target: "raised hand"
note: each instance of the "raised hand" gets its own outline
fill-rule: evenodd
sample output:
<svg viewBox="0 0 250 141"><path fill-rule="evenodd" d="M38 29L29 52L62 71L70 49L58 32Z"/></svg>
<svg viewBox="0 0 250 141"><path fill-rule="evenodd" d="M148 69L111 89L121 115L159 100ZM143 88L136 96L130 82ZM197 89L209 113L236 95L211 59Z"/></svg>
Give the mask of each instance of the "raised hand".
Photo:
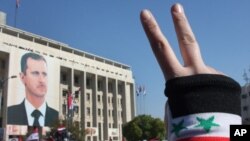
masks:
<svg viewBox="0 0 250 141"><path fill-rule="evenodd" d="M179 62L168 41L163 34L154 17L149 10L143 10L140 16L143 27L146 34L150 43L151 47L160 66L166 80L177 77L193 75L198 74L221 74L221 73L210 67L205 64L202 58L200 51L199 46L193 33L191 28L185 15L183 7L179 4L172 5L171 11L176 32L181 53L184 63L183 65Z"/></svg>

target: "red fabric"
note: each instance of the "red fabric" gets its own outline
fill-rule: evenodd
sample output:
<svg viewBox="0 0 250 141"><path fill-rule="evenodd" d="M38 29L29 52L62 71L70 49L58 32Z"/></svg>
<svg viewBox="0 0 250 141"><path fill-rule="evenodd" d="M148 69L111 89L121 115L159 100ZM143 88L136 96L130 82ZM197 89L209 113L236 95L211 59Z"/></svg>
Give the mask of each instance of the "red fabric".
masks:
<svg viewBox="0 0 250 141"><path fill-rule="evenodd" d="M68 109L73 109L73 101L72 94L70 93L68 93Z"/></svg>
<svg viewBox="0 0 250 141"><path fill-rule="evenodd" d="M226 137L191 137L189 138L179 139L176 141L230 141L230 139Z"/></svg>

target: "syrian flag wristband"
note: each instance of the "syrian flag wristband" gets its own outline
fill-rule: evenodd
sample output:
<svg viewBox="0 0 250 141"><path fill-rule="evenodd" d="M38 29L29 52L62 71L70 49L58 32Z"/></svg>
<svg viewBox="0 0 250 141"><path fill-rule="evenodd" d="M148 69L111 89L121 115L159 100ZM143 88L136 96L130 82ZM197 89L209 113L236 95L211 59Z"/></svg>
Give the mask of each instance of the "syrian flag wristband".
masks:
<svg viewBox="0 0 250 141"><path fill-rule="evenodd" d="M188 76L184 77L176 78L170 80L166 82L165 94L168 98L166 110L166 115L168 127L168 139L171 141L229 141L229 126L233 124L241 124L240 109L240 96L241 90L240 86L237 82L230 78L222 75L206 74L200 74L198 75Z"/></svg>

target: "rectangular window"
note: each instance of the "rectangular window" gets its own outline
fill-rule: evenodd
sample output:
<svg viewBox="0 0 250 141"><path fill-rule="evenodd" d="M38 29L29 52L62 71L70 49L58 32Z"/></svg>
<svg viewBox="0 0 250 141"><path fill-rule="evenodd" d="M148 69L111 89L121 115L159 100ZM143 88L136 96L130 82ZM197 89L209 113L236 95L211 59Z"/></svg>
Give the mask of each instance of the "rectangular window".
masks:
<svg viewBox="0 0 250 141"><path fill-rule="evenodd" d="M90 116L91 112L89 107L87 107L87 116Z"/></svg>
<svg viewBox="0 0 250 141"><path fill-rule="evenodd" d="M74 81L75 85L78 85L80 81L79 80L79 76L75 75L74 76Z"/></svg>
<svg viewBox="0 0 250 141"><path fill-rule="evenodd" d="M91 123L89 122L87 122L87 127L91 127Z"/></svg>
<svg viewBox="0 0 250 141"><path fill-rule="evenodd" d="M62 92L63 97L66 97L68 93L68 90L64 89Z"/></svg>
<svg viewBox="0 0 250 141"><path fill-rule="evenodd" d="M248 111L248 106L243 106L243 110L246 111Z"/></svg>
<svg viewBox="0 0 250 141"><path fill-rule="evenodd" d="M74 111L77 115L79 112L79 107L78 106L74 106Z"/></svg>
<svg viewBox="0 0 250 141"><path fill-rule="evenodd" d="M86 85L87 89L91 89L91 78L87 77L86 81Z"/></svg>
<svg viewBox="0 0 250 141"><path fill-rule="evenodd" d="M66 115L66 113L67 105L65 104L61 105L63 106L62 109L63 114Z"/></svg>
<svg viewBox="0 0 250 141"><path fill-rule="evenodd" d="M108 85L108 92L111 93L113 92L113 86L112 82L109 82Z"/></svg>
<svg viewBox="0 0 250 141"><path fill-rule="evenodd" d="M102 129L101 131L102 127L102 124L100 123L98 123L98 126L99 138L100 141L103 139L101 139L102 135L102 131L101 133Z"/></svg>
<svg viewBox="0 0 250 141"><path fill-rule="evenodd" d="M75 91L75 97L76 99L79 98L79 91Z"/></svg>
<svg viewBox="0 0 250 141"><path fill-rule="evenodd" d="M97 83L98 87L98 91L102 91L103 87L102 85L103 85L102 81L100 80L98 80L98 85Z"/></svg>
<svg viewBox="0 0 250 141"><path fill-rule="evenodd" d="M98 109L98 116L101 116L101 109Z"/></svg>
<svg viewBox="0 0 250 141"><path fill-rule="evenodd" d="M62 82L66 82L67 81L67 77L66 73L62 72L61 75L61 80Z"/></svg>
<svg viewBox="0 0 250 141"><path fill-rule="evenodd" d="M118 93L121 94L123 93L123 85L122 84L118 84Z"/></svg>
<svg viewBox="0 0 250 141"><path fill-rule="evenodd" d="M5 69L6 64L5 61L6 60L1 60L1 69Z"/></svg>
<svg viewBox="0 0 250 141"><path fill-rule="evenodd" d="M86 96L86 100L89 101L90 101L90 93L87 93Z"/></svg>
<svg viewBox="0 0 250 141"><path fill-rule="evenodd" d="M99 94L97 97L99 104L101 101L101 96Z"/></svg>

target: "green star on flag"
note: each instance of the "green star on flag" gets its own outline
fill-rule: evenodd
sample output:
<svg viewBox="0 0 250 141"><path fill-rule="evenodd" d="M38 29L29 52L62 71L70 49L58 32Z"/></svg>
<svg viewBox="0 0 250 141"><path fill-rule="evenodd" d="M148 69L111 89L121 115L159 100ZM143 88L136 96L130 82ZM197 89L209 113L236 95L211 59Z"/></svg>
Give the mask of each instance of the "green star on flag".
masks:
<svg viewBox="0 0 250 141"><path fill-rule="evenodd" d="M184 126L183 127L184 120L185 119L182 120L177 124L174 123L172 124L173 128L171 132L172 134L174 132L177 137L179 136L179 132L184 129L188 129Z"/></svg>
<svg viewBox="0 0 250 141"><path fill-rule="evenodd" d="M214 116L212 116L207 119L208 120L201 118L197 117L195 118L199 121L199 125L195 126L196 127L203 127L203 128L206 132L210 132L210 130L212 127L213 126L221 126L219 124L213 123L214 119Z"/></svg>

